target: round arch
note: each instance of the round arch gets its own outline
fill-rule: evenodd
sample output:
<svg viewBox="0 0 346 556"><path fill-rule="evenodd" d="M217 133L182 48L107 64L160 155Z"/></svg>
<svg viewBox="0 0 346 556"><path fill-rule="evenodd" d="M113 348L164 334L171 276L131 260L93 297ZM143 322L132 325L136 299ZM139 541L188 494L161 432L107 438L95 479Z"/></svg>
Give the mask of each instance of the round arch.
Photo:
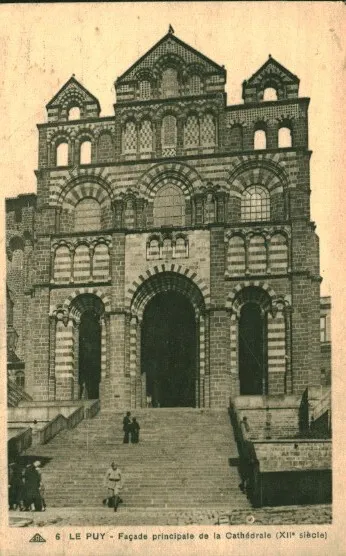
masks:
<svg viewBox="0 0 346 556"><path fill-rule="evenodd" d="M195 189L198 189L202 187L202 181L199 175L195 170L184 164L169 163L165 163L155 165L142 175L137 186L139 193L152 199L153 199L157 191L164 183L169 182L172 178L179 182L182 189L187 199L189 199Z"/></svg>

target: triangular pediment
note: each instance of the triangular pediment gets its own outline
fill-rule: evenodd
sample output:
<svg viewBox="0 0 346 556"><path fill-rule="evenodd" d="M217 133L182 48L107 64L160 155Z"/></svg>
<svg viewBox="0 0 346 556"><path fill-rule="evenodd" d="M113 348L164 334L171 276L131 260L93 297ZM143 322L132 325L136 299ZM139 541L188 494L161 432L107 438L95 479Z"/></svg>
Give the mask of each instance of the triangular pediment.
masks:
<svg viewBox="0 0 346 556"><path fill-rule="evenodd" d="M251 86L255 86L259 84L264 80L270 79L271 77L275 77L284 83L288 84L292 83L297 84L299 83L299 78L288 70L273 58L270 55L268 59L247 81L247 85Z"/></svg>
<svg viewBox="0 0 346 556"><path fill-rule="evenodd" d="M163 57L180 60L185 67L194 65L198 66L203 73L208 74L213 74L217 73L225 75L225 71L224 67L219 65L181 40L176 37L173 33L169 32L125 72L117 79L116 83L125 82L135 80L143 72L152 72Z"/></svg>
<svg viewBox="0 0 346 556"><path fill-rule="evenodd" d="M48 108L53 108L58 107L65 103L66 99L73 97L79 100L80 104L84 105L87 104L96 104L99 108L99 102L97 98L93 95L80 83L77 80L73 75L61 88L45 107Z"/></svg>

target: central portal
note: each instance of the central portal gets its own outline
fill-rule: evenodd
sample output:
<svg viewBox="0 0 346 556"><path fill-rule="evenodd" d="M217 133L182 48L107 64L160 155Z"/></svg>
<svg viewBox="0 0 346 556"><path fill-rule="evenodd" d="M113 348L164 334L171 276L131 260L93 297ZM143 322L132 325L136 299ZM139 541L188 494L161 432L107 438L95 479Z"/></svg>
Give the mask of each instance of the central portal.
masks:
<svg viewBox="0 0 346 556"><path fill-rule="evenodd" d="M183 294L173 291L158 293L147 305L143 315L141 357L141 369L146 377L146 393L151 399L153 407L196 407L196 369L197 351L196 328L194 309L191 303Z"/></svg>

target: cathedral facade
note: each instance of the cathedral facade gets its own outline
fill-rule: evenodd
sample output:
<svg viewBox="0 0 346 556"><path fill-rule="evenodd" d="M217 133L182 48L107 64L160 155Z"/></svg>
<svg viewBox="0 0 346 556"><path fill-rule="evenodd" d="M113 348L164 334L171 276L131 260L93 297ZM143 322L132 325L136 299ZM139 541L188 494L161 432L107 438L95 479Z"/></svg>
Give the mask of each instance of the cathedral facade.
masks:
<svg viewBox="0 0 346 556"><path fill-rule="evenodd" d="M308 98L299 98L299 79L271 57L242 85L243 104L228 106L225 92L226 70L169 32L115 82L116 98L113 116L100 117L100 103L73 75L47 105L47 122L39 124L37 195L23 195L7 201L7 304L9 373L35 401L100 399L102 406L121 408L155 406L225 407L238 395L280 396L303 393L306 387L321 385L319 241L310 214L310 191L308 129Z"/></svg>

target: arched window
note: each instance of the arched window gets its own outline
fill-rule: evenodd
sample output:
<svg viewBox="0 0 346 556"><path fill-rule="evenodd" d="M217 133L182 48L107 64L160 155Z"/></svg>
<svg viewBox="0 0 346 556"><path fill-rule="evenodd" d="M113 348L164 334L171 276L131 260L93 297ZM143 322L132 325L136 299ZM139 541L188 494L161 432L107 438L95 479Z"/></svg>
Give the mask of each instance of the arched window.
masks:
<svg viewBox="0 0 346 556"><path fill-rule="evenodd" d="M91 162L91 141L87 140L84 140L80 145L80 164L90 164Z"/></svg>
<svg viewBox="0 0 346 556"><path fill-rule="evenodd" d="M75 282L85 282L90 280L90 272L91 268L90 261L90 256L89 247L86 245L80 245L75 249L74 260L74 265L73 276Z"/></svg>
<svg viewBox="0 0 346 556"><path fill-rule="evenodd" d="M229 240L228 251L228 257L227 255L228 263L228 270L231 275L244 275L246 270L245 259L245 246L244 239L239 236L234 236Z"/></svg>
<svg viewBox="0 0 346 556"><path fill-rule="evenodd" d="M124 223L125 227L130 228L134 228L135 226L136 215L135 210L135 204L133 199L128 199L126 202L124 214Z"/></svg>
<svg viewBox="0 0 346 556"><path fill-rule="evenodd" d="M24 256L23 249L19 247L18 247L13 250L12 257L12 264L11 266L12 270L22 270L23 268Z"/></svg>
<svg viewBox="0 0 346 556"><path fill-rule="evenodd" d="M166 259L171 258L172 258L172 241L170 238L166 238L163 240L162 251L162 258Z"/></svg>
<svg viewBox="0 0 346 556"><path fill-rule="evenodd" d="M232 127L230 131L230 148L233 150L242 150L243 148L243 130L242 126L237 124Z"/></svg>
<svg viewBox="0 0 346 556"><path fill-rule="evenodd" d="M162 121L162 136L161 140L162 144L162 154L165 156L174 156L176 153L177 133L176 118L172 115L165 115Z"/></svg>
<svg viewBox="0 0 346 556"><path fill-rule="evenodd" d="M166 185L161 188L156 195L154 202L154 226L180 226L185 224L185 199L183 193L179 187L172 185Z"/></svg>
<svg viewBox="0 0 346 556"><path fill-rule="evenodd" d="M98 161L101 162L107 162L112 160L113 158L113 143L111 135L108 133L103 133L99 136L98 143Z"/></svg>
<svg viewBox="0 0 346 556"><path fill-rule="evenodd" d="M216 218L216 204L212 194L208 192L204 205L204 223L206 224L215 222Z"/></svg>
<svg viewBox="0 0 346 556"><path fill-rule="evenodd" d="M239 342L239 368L240 390L240 395L261 395L267 393L267 350L266 313L262 316L260 307L257 303L247 302L242 307L239 322L238 334Z"/></svg>
<svg viewBox="0 0 346 556"><path fill-rule="evenodd" d="M241 219L244 221L262 221L270 219L270 201L268 191L264 188L260 186L251 186L244 191L242 196L241 205Z"/></svg>
<svg viewBox="0 0 346 556"><path fill-rule="evenodd" d="M208 113L203 116L201 127L201 145L204 147L210 147L215 146L216 142L216 130L215 119L212 113Z"/></svg>
<svg viewBox="0 0 346 556"><path fill-rule="evenodd" d="M140 151L141 153L145 153L152 152L153 148L153 133L152 124L150 120L146 119L141 122L140 131L139 144L140 142Z"/></svg>
<svg viewBox="0 0 346 556"><path fill-rule="evenodd" d="M139 97L141 100L145 100L150 99L151 95L151 85L150 81L146 80L142 80L139 84Z"/></svg>
<svg viewBox="0 0 346 556"><path fill-rule="evenodd" d="M67 166L68 164L68 143L66 142L60 142L56 147L56 165L59 166Z"/></svg>
<svg viewBox="0 0 346 556"><path fill-rule="evenodd" d="M77 205L75 211L75 222L74 227L75 231L86 231L97 230L101 229L101 209L100 205L96 199L92 198L85 198L80 201Z"/></svg>
<svg viewBox="0 0 346 556"><path fill-rule="evenodd" d="M6 306L7 322L7 326L13 326L13 319L14 307L14 303L10 296L8 288L7 287L6 294Z"/></svg>
<svg viewBox="0 0 346 556"><path fill-rule="evenodd" d="M101 280L105 280L109 278L110 270L109 265L110 267L110 259L108 246L105 244L97 244L94 249L93 262L93 279L96 281Z"/></svg>
<svg viewBox="0 0 346 556"><path fill-rule="evenodd" d="M201 79L199 75L192 75L189 80L189 91L191 95L197 95L201 94L202 90L201 89Z"/></svg>
<svg viewBox="0 0 346 556"><path fill-rule="evenodd" d="M151 239L148 246L147 247L147 256L148 260L157 259L161 258L160 257L160 247L158 239L154 238L152 239Z"/></svg>
<svg viewBox="0 0 346 556"><path fill-rule="evenodd" d="M271 87L268 87L264 89L263 96L263 101L275 101L278 99L277 96L277 92L275 88Z"/></svg>
<svg viewBox="0 0 346 556"><path fill-rule="evenodd" d="M55 282L69 282L71 275L71 266L70 249L66 246L60 246L55 250L54 265L54 272L53 274Z"/></svg>
<svg viewBox="0 0 346 556"><path fill-rule="evenodd" d="M266 149L266 131L263 129L257 129L254 134L254 149Z"/></svg>
<svg viewBox="0 0 346 556"><path fill-rule="evenodd" d="M179 92L177 70L173 68L168 68L163 71L162 76L162 96L165 98L171 97L178 96Z"/></svg>
<svg viewBox="0 0 346 556"><path fill-rule="evenodd" d="M279 128L278 137L278 147L281 148L287 148L292 146L292 138L291 129L287 127L284 126Z"/></svg>
<svg viewBox="0 0 346 556"><path fill-rule="evenodd" d="M175 248L175 252L174 254L175 258L186 258L188 255L188 240L183 238L184 237L179 237L176 239Z"/></svg>
<svg viewBox="0 0 346 556"><path fill-rule="evenodd" d="M69 109L68 116L68 120L76 120L80 119L80 109L78 106L74 106Z"/></svg>
<svg viewBox="0 0 346 556"><path fill-rule="evenodd" d="M267 260L265 240L263 236L259 235L255 235L250 238L249 244L248 259L248 264L249 270L251 274L261 274L266 273L267 269Z"/></svg>
<svg viewBox="0 0 346 556"><path fill-rule="evenodd" d="M137 139L136 126L133 121L128 121L125 126L123 133L123 153L127 154L131 154L136 153L137 149Z"/></svg>
<svg viewBox="0 0 346 556"><path fill-rule="evenodd" d="M15 375L15 381L17 386L23 389L25 388L25 373L22 371L17 371Z"/></svg>
<svg viewBox="0 0 346 556"><path fill-rule="evenodd" d="M199 123L197 115L189 115L185 123L184 130L184 148L199 147Z"/></svg>

